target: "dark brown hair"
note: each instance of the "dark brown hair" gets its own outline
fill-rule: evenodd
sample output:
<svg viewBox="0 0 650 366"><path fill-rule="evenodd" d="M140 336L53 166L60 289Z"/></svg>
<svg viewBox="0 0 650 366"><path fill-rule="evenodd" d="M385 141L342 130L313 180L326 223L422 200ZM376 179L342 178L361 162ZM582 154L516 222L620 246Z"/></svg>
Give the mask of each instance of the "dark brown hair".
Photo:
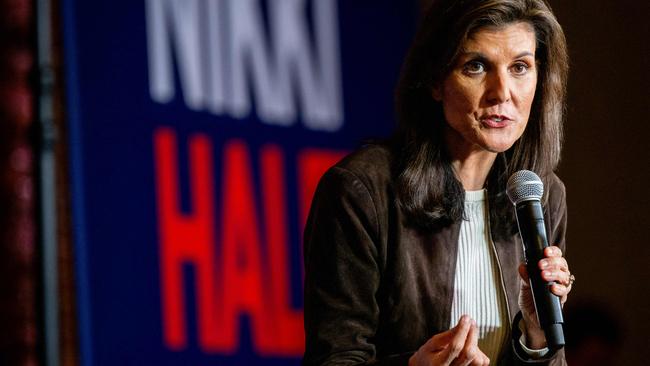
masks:
<svg viewBox="0 0 650 366"><path fill-rule="evenodd" d="M493 235L508 236L514 232L514 215L505 193L505 183L511 174L524 168L536 172L546 183L559 162L562 142L562 128L566 83L568 71L568 58L564 34L548 4L542 0L440 0L434 2L424 17L404 64L396 92L396 109L399 127L392 139L398 155L397 176L398 202L408 217L421 229L433 229L463 219L464 189L453 173L444 145L443 132L445 122L441 104L432 99L431 90L448 75L462 44L477 31L486 27L500 27L519 22L526 22L534 28L537 44L538 82L528 124L521 138L507 151L499 154L487 180Z"/></svg>

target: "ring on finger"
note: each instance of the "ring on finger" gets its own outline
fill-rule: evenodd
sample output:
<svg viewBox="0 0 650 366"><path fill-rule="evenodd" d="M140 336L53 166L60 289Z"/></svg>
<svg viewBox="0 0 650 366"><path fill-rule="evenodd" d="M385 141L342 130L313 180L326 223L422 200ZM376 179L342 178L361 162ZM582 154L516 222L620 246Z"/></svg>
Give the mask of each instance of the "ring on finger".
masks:
<svg viewBox="0 0 650 366"><path fill-rule="evenodd" d="M574 275L572 274L570 274L569 277L569 282L567 286L571 286L575 283L576 279Z"/></svg>

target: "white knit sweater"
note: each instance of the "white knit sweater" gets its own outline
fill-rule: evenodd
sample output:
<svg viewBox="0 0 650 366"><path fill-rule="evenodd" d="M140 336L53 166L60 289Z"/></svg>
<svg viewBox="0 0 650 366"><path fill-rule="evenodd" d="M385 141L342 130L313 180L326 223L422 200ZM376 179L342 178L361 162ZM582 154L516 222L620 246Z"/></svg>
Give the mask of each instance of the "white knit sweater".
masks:
<svg viewBox="0 0 650 366"><path fill-rule="evenodd" d="M460 230L456 269L454 283L454 294L451 313L451 322L450 327L454 327L462 315L466 314L476 321L479 331L479 348L491 359L491 364L495 364L501 351L506 343L509 330L505 295L503 289L494 246L491 240L487 212L487 195L485 190L478 191L466 191L465 196L465 210L466 220L462 221Z"/></svg>

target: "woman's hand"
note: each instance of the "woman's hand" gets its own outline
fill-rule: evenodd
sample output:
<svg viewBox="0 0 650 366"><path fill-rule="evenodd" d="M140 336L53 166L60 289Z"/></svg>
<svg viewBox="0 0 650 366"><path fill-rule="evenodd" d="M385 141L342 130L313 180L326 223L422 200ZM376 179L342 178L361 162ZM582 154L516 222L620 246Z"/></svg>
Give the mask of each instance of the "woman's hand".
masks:
<svg viewBox="0 0 650 366"><path fill-rule="evenodd" d="M484 366L489 365L489 359L478 347L478 338L479 332L475 321L466 315L463 315L455 327L447 331L435 335L426 342L409 360L409 366L436 366L440 365L449 366Z"/></svg>
<svg viewBox="0 0 650 366"><path fill-rule="evenodd" d="M566 259L562 257L562 251L556 246L545 247L544 254L545 258L539 261L538 267L541 271L542 280L555 283L551 285L551 292L560 298L560 302L563 307L572 286L571 276ZM519 305L524 319L526 330L526 339L529 347L536 349L540 349L546 347L546 342L543 331L540 326L536 314L532 292L529 283L529 278L525 263L519 266L519 273L521 277L521 286L519 298Z"/></svg>

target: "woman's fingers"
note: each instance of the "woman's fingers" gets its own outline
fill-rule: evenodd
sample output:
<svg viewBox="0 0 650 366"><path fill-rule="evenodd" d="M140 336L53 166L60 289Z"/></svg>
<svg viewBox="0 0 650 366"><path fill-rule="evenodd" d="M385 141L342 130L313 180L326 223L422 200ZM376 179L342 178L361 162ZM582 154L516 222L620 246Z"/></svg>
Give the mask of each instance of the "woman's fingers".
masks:
<svg viewBox="0 0 650 366"><path fill-rule="evenodd" d="M562 253L561 249L557 246L550 246L544 249L544 255L547 257L562 257Z"/></svg>
<svg viewBox="0 0 650 366"><path fill-rule="evenodd" d="M444 332L437 334L432 337L413 355L409 361L409 365L449 365L455 357L451 357L453 354L457 354L462 347L471 327L471 320L469 316L463 315L456 326Z"/></svg>
<svg viewBox="0 0 650 366"><path fill-rule="evenodd" d="M490 363L490 361L488 357L479 350L479 355L468 365L473 366L488 366Z"/></svg>
<svg viewBox="0 0 650 366"><path fill-rule="evenodd" d="M455 327L450 329L446 331L435 335L428 340L421 348L423 350L429 352L438 352L448 347L452 340L458 337L460 332L462 337L466 337L470 327L471 323L471 319L467 315L463 315Z"/></svg>
<svg viewBox="0 0 650 366"><path fill-rule="evenodd" d="M551 292L560 297L562 304L566 301L567 294L571 291L571 276L566 259L562 255L561 250L555 246L545 248L545 254L547 258L543 259L539 262L539 266L542 271L542 278L546 281L556 283L551 285Z"/></svg>
<svg viewBox="0 0 650 366"><path fill-rule="evenodd" d="M478 329L474 320L472 320L470 328L463 348L456 358L451 364L453 366L467 366L473 364L474 360L475 360L481 356L481 352L478 348L478 338L479 334Z"/></svg>
<svg viewBox="0 0 650 366"><path fill-rule="evenodd" d="M568 271L568 264L565 258L561 257L548 257L539 261L538 266L540 270L557 270Z"/></svg>
<svg viewBox="0 0 650 366"><path fill-rule="evenodd" d="M571 290L571 285L566 286L568 285L559 284L555 283L557 284L552 284L551 288L551 292L557 296L560 297L560 302L562 306L563 306L566 301Z"/></svg>
<svg viewBox="0 0 650 366"><path fill-rule="evenodd" d="M562 251L556 246L552 246L545 248L544 253L546 257L538 262L538 268L542 271L541 273L542 279L548 282L555 282L569 288L570 282L570 274L567 261L562 255ZM520 265L519 272L524 281L528 283L528 275L527 270L524 265Z"/></svg>
<svg viewBox="0 0 650 366"><path fill-rule="evenodd" d="M568 271L568 265L566 259L562 256L562 252L559 247L555 246L550 246L544 249L544 254L545 258L539 261L538 265L541 270L559 270Z"/></svg>
<svg viewBox="0 0 650 366"><path fill-rule="evenodd" d="M562 252L560 248L556 246L550 246L544 249L545 258L539 261L538 266L541 271L541 276L544 281L555 282L551 284L551 292L559 297L562 305L566 302L568 293L571 291L571 275L569 269L568 263L564 257L562 257ZM519 273L526 283L528 282L528 274L524 264L522 264L519 269Z"/></svg>
<svg viewBox="0 0 650 366"><path fill-rule="evenodd" d="M542 270L542 279L548 282L555 282L559 284L563 285L567 287L570 285L570 274L568 270Z"/></svg>
<svg viewBox="0 0 650 366"><path fill-rule="evenodd" d="M484 366L489 364L489 360L485 354L478 348L478 342L479 332L475 321L466 315L463 315L456 326L449 330L433 336L412 356L409 365L436 365L459 366Z"/></svg>
<svg viewBox="0 0 650 366"><path fill-rule="evenodd" d="M562 296L566 296L570 291L570 286L555 283L557 284L551 284L551 292L556 295L562 297Z"/></svg>
<svg viewBox="0 0 650 366"><path fill-rule="evenodd" d="M479 350L478 353L477 357L468 365L470 366L485 366L489 365L490 361L488 357Z"/></svg>
<svg viewBox="0 0 650 366"><path fill-rule="evenodd" d="M467 315L463 315L459 321L458 325L456 326L457 330L456 332L448 344L447 348L439 353L440 360L446 365L450 365L460 354L464 348L467 339L471 329L473 320Z"/></svg>

